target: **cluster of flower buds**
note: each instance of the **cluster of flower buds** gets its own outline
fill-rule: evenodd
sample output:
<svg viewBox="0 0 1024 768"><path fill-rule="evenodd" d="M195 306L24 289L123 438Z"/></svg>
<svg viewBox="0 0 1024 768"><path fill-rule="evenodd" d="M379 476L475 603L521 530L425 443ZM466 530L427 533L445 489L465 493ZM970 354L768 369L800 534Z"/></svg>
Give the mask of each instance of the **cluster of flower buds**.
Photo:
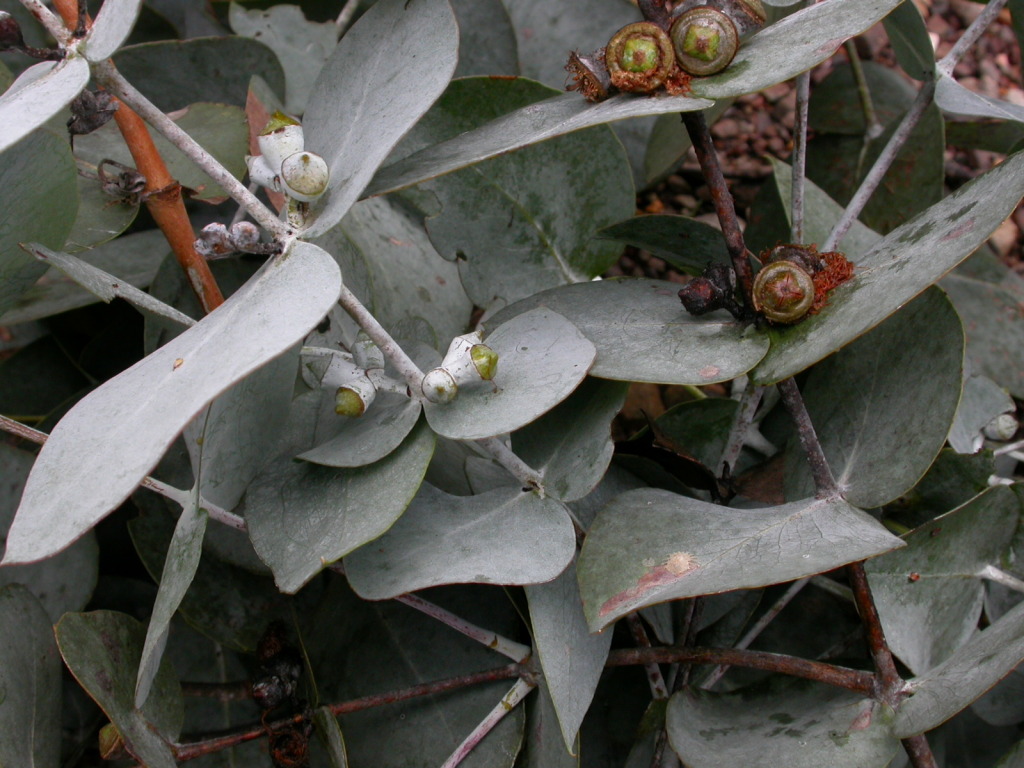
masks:
<svg viewBox="0 0 1024 768"><path fill-rule="evenodd" d="M739 319L743 317L743 309L735 297L737 284L735 272L732 267L719 263L712 263L707 266L701 275L693 278L677 293L685 308L691 315L699 316L720 309L725 309Z"/></svg>
<svg viewBox="0 0 1024 768"><path fill-rule="evenodd" d="M16 51L36 59L54 61L58 61L64 58L63 52L58 49L36 48L26 45L18 22L11 14L5 11L0 11L0 51Z"/></svg>
<svg viewBox="0 0 1024 768"><path fill-rule="evenodd" d="M628 25L617 32L605 47L588 56L573 52L566 67L572 78L569 90L577 90L590 101L601 101L616 91L647 93L663 88L671 94L681 94L687 92L691 76L703 77L721 72L731 63L740 46L741 40L764 26L767 16L761 0L686 0L668 14L662 5L648 1L640 4L649 20Z"/></svg>
<svg viewBox="0 0 1024 768"><path fill-rule="evenodd" d="M307 347L304 352L305 363L302 369L303 377L307 385L315 389L334 390L334 410L339 415L355 418L362 416L375 400L379 391L408 393L407 386L387 376L384 371L385 361L382 351L362 330L351 348L351 352Z"/></svg>
<svg viewBox="0 0 1024 768"><path fill-rule="evenodd" d="M252 222L240 221L228 228L224 224L215 222L205 226L194 243L195 251L208 260L218 259L237 253L246 253L268 255L279 252L281 247L279 243L261 243L259 230Z"/></svg>
<svg viewBox="0 0 1024 768"><path fill-rule="evenodd" d="M250 179L263 186L286 195L290 198L301 203L310 203L319 198L327 189L329 178L329 168L322 157L304 149L304 136L302 126L294 119L280 112L275 112L258 138L261 155L246 157Z"/></svg>
<svg viewBox="0 0 1024 768"><path fill-rule="evenodd" d="M441 364L442 365L427 372L422 383L422 395L431 403L446 403L451 401L457 396L460 385L475 381L492 381L497 372L498 356L490 347L482 343L482 333L478 331L454 338Z"/></svg>

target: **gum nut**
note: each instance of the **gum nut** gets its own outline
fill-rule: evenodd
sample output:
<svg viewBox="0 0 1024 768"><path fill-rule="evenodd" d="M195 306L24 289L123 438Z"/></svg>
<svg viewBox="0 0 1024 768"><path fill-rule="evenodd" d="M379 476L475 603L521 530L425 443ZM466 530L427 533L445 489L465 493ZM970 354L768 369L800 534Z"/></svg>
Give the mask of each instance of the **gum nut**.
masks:
<svg viewBox="0 0 1024 768"><path fill-rule="evenodd" d="M327 189L329 178L329 169L323 158L312 152L298 152L285 159L281 167L281 182L289 196L301 202L312 202L319 198Z"/></svg>
<svg viewBox="0 0 1024 768"><path fill-rule="evenodd" d="M451 402L456 396L458 392L458 386L453 376L443 368L435 368L425 374L422 384L422 391L425 398L430 402L440 404Z"/></svg>
<svg viewBox="0 0 1024 768"><path fill-rule="evenodd" d="M265 158L261 155L253 156L249 155L246 159L247 168L249 175L251 181L262 186L275 191L281 191L277 175L267 163Z"/></svg>

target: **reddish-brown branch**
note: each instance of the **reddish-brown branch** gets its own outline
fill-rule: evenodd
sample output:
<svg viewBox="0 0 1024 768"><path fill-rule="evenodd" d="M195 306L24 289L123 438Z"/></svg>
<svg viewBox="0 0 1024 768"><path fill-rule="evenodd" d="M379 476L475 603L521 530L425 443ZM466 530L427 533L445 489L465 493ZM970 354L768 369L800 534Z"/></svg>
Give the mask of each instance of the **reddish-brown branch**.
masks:
<svg viewBox="0 0 1024 768"><path fill-rule="evenodd" d="M913 768L937 768L937 764L926 738L923 734L907 738L902 740L902 744L907 754Z"/></svg>
<svg viewBox="0 0 1024 768"><path fill-rule="evenodd" d="M459 676L386 693L373 695L331 705L330 710L336 716L434 694L441 693L483 683L520 677L528 671L521 665L511 664L506 666L471 674ZM175 753L179 761L188 760L238 745L265 735L268 730L277 730L291 724L302 723L306 718L305 713L264 725L257 724L201 740L176 746Z"/></svg>
<svg viewBox="0 0 1024 768"><path fill-rule="evenodd" d="M816 433L795 380L789 377L777 384L783 404L794 423L803 449L808 461L819 497L834 496L838 491L838 487Z"/></svg>
<svg viewBox="0 0 1024 768"><path fill-rule="evenodd" d="M725 180L707 123L701 111L683 112L681 115L710 191L712 199L722 230L733 267L737 276L746 308L752 307L751 297L753 280L751 264L737 217L733 198Z"/></svg>
<svg viewBox="0 0 1024 768"><path fill-rule="evenodd" d="M770 671L813 680L869 695L874 692L874 677L871 673L785 655L756 651L733 649L660 647L614 650L610 654L605 666L622 666L651 663L686 663L718 665L722 664Z"/></svg>
<svg viewBox="0 0 1024 768"><path fill-rule="evenodd" d="M204 310L209 313L225 300L206 261L194 249L195 235L184 205L179 184L171 176L144 123L138 115L126 105L120 102L114 118L133 157L137 170L146 178L145 201L148 209L167 240ZM55 7L68 27L74 29L79 21L77 0L55 0Z"/></svg>
<svg viewBox="0 0 1024 768"><path fill-rule="evenodd" d="M866 637L878 676L878 697L891 706L897 705L904 686L885 638L879 615L873 600L863 563L854 563L847 567L847 573L857 609L865 628Z"/></svg>

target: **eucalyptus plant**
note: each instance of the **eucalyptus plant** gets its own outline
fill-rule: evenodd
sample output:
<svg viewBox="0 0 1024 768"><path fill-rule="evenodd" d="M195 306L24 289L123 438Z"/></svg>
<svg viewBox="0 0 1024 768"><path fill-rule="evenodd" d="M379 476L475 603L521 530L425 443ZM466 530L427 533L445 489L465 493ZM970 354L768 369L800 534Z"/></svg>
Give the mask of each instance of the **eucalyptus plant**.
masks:
<svg viewBox="0 0 1024 768"><path fill-rule="evenodd" d="M1024 657L1017 430L1014 399L1024 398L1023 284L985 245L1024 196L1023 109L959 85L953 68L1008 3L1019 29L1024 2L992 0L940 61L912 0L708 0L592 0L383 0L337 4L327 22L307 19L312 6L230 7L218 21L201 1L104 0L93 18L76 0L4 0L0 26L7 89L0 97L0 350L0 409L4 551L0 581L0 766L97 765L97 759L140 765L543 767L1024 765L1019 664ZM743 231L708 126L733 98L798 78L793 166L776 158ZM684 216L633 216L637 190L668 176L692 147L710 189L720 229ZM622 441L611 438L632 382L670 386L688 397ZM851 44L826 80L809 90L807 72L881 21L902 71L860 62ZM946 141L1005 153L1001 163L950 193L942 187ZM626 244L645 248L691 279L686 285L645 278L602 279ZM702 63L735 22L729 55L709 70ZM655 85L630 93L657 51ZM119 328L144 352L122 353Z"/></svg>

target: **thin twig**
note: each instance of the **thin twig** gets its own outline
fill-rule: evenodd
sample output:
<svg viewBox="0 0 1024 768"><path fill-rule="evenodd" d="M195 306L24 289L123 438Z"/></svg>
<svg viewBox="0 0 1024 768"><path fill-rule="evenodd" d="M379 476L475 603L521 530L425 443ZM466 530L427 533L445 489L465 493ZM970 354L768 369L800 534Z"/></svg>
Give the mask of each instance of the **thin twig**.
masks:
<svg viewBox="0 0 1024 768"><path fill-rule="evenodd" d="M868 140L876 138L882 134L884 127L878 119L860 57L857 52L855 44L851 38L843 44L850 64L866 126L865 134Z"/></svg>
<svg viewBox="0 0 1024 768"><path fill-rule="evenodd" d="M723 454L716 468L716 476L722 477L727 468L731 475L734 471L755 415L765 390L748 380L747 385L741 397L735 419L734 419Z"/></svg>
<svg viewBox="0 0 1024 768"><path fill-rule="evenodd" d="M805 190L808 110L810 78L809 70L796 78L796 113L795 118L791 174L791 242L799 244L804 242L804 194Z"/></svg>
<svg viewBox="0 0 1024 768"><path fill-rule="evenodd" d="M245 681L226 683L194 682L181 682L181 690L183 697L210 698L221 702L244 701L252 698L252 691L251 684Z"/></svg>
<svg viewBox="0 0 1024 768"><path fill-rule="evenodd" d="M746 649L789 603L810 581L810 576L792 583L785 593L759 618L735 645L735 649ZM727 671L729 667L725 665L720 665L711 672L701 685L702 689L709 690L716 684Z"/></svg>
<svg viewBox="0 0 1024 768"><path fill-rule="evenodd" d="M871 196L880 184L895 158L914 130L928 106L932 103L935 87L935 79L927 79L907 112L863 180L827 239L821 251L833 251L862 212Z"/></svg>
<svg viewBox="0 0 1024 768"><path fill-rule="evenodd" d="M456 768L470 753L497 725L536 685L520 678L503 698L473 730L444 763L441 768Z"/></svg>
<svg viewBox="0 0 1024 768"><path fill-rule="evenodd" d="M605 665L611 667L645 664L652 662L663 663L724 664L746 668L765 670L818 681L823 683L869 695L875 692L875 678L871 673L791 656L758 651L694 647L659 647L650 649L639 648L612 650Z"/></svg>
<svg viewBox="0 0 1024 768"><path fill-rule="evenodd" d="M94 65L93 72L99 83L112 92L180 150L227 192L234 200L244 207L257 223L266 229L278 240L284 241L295 233L209 153L127 81L109 61Z"/></svg>
<svg viewBox="0 0 1024 768"><path fill-rule="evenodd" d="M61 19L39 0L21 0L22 5L40 22L51 36L62 46L67 45L71 39L69 28L62 23Z"/></svg>
<svg viewBox="0 0 1024 768"><path fill-rule="evenodd" d="M190 492L169 485L147 475L140 482L140 486L157 493L183 507L189 502ZM45 433L27 426L0 414L0 430L16 435L39 445L45 444L49 436ZM238 530L246 530L245 519L205 500L201 500L201 507L207 510L210 519L225 524Z"/></svg>
<svg viewBox="0 0 1024 768"><path fill-rule="evenodd" d="M915 768L937 768L937 764L931 750L926 737L923 733L919 735L905 738L901 742L908 756L911 765Z"/></svg>
<svg viewBox="0 0 1024 768"><path fill-rule="evenodd" d="M1012 590L1019 592L1024 592L1024 581L1023 581L1004 571L991 565L987 565L976 574L980 577L988 579Z"/></svg>
<svg viewBox="0 0 1024 768"><path fill-rule="evenodd" d="M347 0L335 21L337 27L339 39L342 36L349 26L359 4L359 0Z"/></svg>
<svg viewBox="0 0 1024 768"><path fill-rule="evenodd" d="M502 441L495 437L477 439L475 443L488 453L515 477L526 486L539 492L543 495L543 476L537 471L531 468Z"/></svg>
<svg viewBox="0 0 1024 768"><path fill-rule="evenodd" d="M446 610L414 594L410 593L394 598L398 601L434 618L468 637L517 662L525 662L532 653L532 648L477 626Z"/></svg>
<svg viewBox="0 0 1024 768"><path fill-rule="evenodd" d="M777 384L783 403L794 422L800 441L808 460L815 483L817 494L821 498L833 496L838 493L838 487L813 426L801 395L794 379L788 378Z"/></svg>
<svg viewBox="0 0 1024 768"><path fill-rule="evenodd" d="M951 76L956 65L969 49L973 46L1006 4L1007 0L989 0L982 11L968 27L943 59L939 61L936 67L939 72Z"/></svg>
<svg viewBox="0 0 1024 768"><path fill-rule="evenodd" d="M857 609L865 628L865 633L877 674L879 685L876 694L880 699L891 706L896 705L905 686L904 682L900 677L891 652L885 639L884 632L873 599L863 563L854 563L847 567L847 572Z"/></svg>
<svg viewBox="0 0 1024 768"><path fill-rule="evenodd" d="M450 691L484 683L520 677L526 671L519 663L471 674L458 676L382 694L376 694L332 705L328 708L334 716L356 712L421 697ZM265 736L268 730L278 730L289 725L303 723L307 718L305 714L299 714L267 724L258 723L191 742L177 744L173 748L178 761L188 760L235 746Z"/></svg>
<svg viewBox="0 0 1024 768"><path fill-rule="evenodd" d="M422 387L423 373L414 362L343 282L339 298L339 303L359 325L392 363L408 384L413 397L422 399Z"/></svg>
<svg viewBox="0 0 1024 768"><path fill-rule="evenodd" d="M667 700L669 696L668 688L660 668L656 662L644 664L653 700ZM627 624L637 646L641 648L652 648L650 640L637 613L633 612L627 615Z"/></svg>
<svg viewBox="0 0 1024 768"><path fill-rule="evenodd" d="M718 217L729 254L741 288L745 304L748 308L752 306L751 298L753 277L752 269L736 213L734 201L726 183L703 111L681 113L681 118L686 128L710 191L712 200Z"/></svg>

